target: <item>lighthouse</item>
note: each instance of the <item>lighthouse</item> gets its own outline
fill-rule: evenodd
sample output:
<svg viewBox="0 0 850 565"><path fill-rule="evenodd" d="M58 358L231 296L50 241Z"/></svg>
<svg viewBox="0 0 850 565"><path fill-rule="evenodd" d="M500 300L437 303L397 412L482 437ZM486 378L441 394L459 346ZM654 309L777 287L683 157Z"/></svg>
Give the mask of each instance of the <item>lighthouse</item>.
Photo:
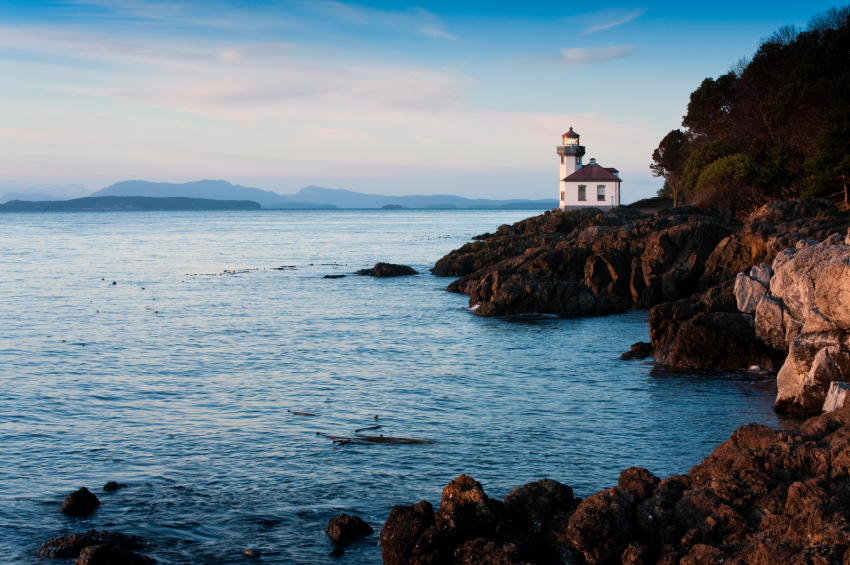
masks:
<svg viewBox="0 0 850 565"><path fill-rule="evenodd" d="M559 174L559 183L560 191L559 208L563 210L589 206L603 208L620 206L620 184L619 171L614 168L604 168L597 164L595 159L591 158L588 164L583 165L583 158L586 152L586 148L580 144L580 135L570 127L569 131L562 135L562 145L557 146L556 151L560 159Z"/></svg>

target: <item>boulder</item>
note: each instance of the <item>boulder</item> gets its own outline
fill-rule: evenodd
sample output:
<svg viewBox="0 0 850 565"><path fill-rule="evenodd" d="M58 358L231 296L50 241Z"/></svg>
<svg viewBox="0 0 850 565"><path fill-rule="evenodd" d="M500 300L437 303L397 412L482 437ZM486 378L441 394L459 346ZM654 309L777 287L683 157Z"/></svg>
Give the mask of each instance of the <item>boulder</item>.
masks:
<svg viewBox="0 0 850 565"><path fill-rule="evenodd" d="M809 322L818 326L831 322L843 330L850 329L850 286L846 282L850 276L850 245L815 246L798 249L792 258L778 267L774 267L775 273L770 282L770 291L774 296L782 301L793 317L805 324Z"/></svg>
<svg viewBox="0 0 850 565"><path fill-rule="evenodd" d="M843 408L845 404L845 399L848 391L850 391L850 383L844 382L832 382L828 391L826 399L821 410L825 413L834 411Z"/></svg>
<svg viewBox="0 0 850 565"><path fill-rule="evenodd" d="M762 263L753 267L750 272L750 277L758 281L767 288L769 287L770 280L774 273L772 266L766 263Z"/></svg>
<svg viewBox="0 0 850 565"><path fill-rule="evenodd" d="M838 331L824 333L802 334L792 341L789 346L789 353L777 376L777 383L778 391L775 406L779 412L795 412L800 410L800 406L793 405L811 369L816 356L823 349L836 346L840 347L846 338Z"/></svg>
<svg viewBox="0 0 850 565"><path fill-rule="evenodd" d="M832 382L845 382L850 381L850 354L838 346L829 346L818 351L805 378L794 400L791 411L801 413L818 413L824 405Z"/></svg>
<svg viewBox="0 0 850 565"><path fill-rule="evenodd" d="M439 509L436 515L436 524L438 528L447 532L459 539L474 539L491 535L503 514L503 503L497 500L491 500L486 494L482 486L471 477L463 474L451 481L444 489Z"/></svg>
<svg viewBox="0 0 850 565"><path fill-rule="evenodd" d="M345 546L360 538L370 535L374 532L373 528L366 523L362 518L342 513L331 518L326 526L325 530L335 545L341 546Z"/></svg>
<svg viewBox="0 0 850 565"><path fill-rule="evenodd" d="M739 311L749 314L753 314L761 298L767 294L768 290L760 281L743 273L739 273L735 280L734 290L737 302L737 306Z"/></svg>
<svg viewBox="0 0 850 565"><path fill-rule="evenodd" d="M407 565L420 539L426 531L435 525L435 515L432 505L427 501L422 501L412 506L398 505L393 507L380 534L381 549L384 565Z"/></svg>
<svg viewBox="0 0 850 565"><path fill-rule="evenodd" d="M356 274L363 276L369 276L382 278L389 277L395 277L419 274L415 270L408 266L388 263L378 263L372 268L359 270Z"/></svg>
<svg viewBox="0 0 850 565"><path fill-rule="evenodd" d="M80 489L68 495L61 506L60 511L70 516L86 516L94 512L100 504L100 500L85 487L81 487Z"/></svg>
<svg viewBox="0 0 850 565"><path fill-rule="evenodd" d="M575 512L569 519L565 537L575 549L582 553L587 561L593 564L600 563L616 555L620 555L628 545L635 533L634 520L636 508L635 502L629 493L618 487L596 493L581 502Z"/></svg>

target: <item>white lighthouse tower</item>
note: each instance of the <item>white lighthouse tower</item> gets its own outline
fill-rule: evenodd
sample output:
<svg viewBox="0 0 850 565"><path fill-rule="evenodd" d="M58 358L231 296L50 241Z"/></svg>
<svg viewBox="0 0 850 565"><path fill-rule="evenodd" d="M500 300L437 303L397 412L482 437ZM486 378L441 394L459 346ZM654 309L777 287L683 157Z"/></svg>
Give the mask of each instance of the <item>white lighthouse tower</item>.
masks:
<svg viewBox="0 0 850 565"><path fill-rule="evenodd" d="M570 127L569 131L562 135L563 145L557 146L556 151L560 158L559 175L559 206L561 210L592 206L597 207L615 207L620 205L620 184L619 171L614 168L604 168L597 164L595 159L591 159L587 165L583 165L582 161L586 151L584 146L579 144L580 136Z"/></svg>

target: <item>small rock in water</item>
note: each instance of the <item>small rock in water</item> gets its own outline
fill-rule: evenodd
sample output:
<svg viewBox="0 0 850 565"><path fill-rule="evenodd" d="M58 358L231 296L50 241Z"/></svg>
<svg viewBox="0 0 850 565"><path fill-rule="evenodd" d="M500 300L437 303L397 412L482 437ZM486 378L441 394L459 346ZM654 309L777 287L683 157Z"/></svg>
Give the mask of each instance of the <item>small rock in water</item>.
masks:
<svg viewBox="0 0 850 565"><path fill-rule="evenodd" d="M85 487L81 487L80 489L68 495L61 506L60 511L70 516L86 516L95 511L100 504L100 500Z"/></svg>
<svg viewBox="0 0 850 565"><path fill-rule="evenodd" d="M340 275L326 275L322 278L327 279L334 279L343 278L347 275L338 274Z"/></svg>
<svg viewBox="0 0 850 565"><path fill-rule="evenodd" d="M118 546L110 544L96 545L87 547L83 549L75 563L77 565L152 565L156 562L154 560Z"/></svg>
<svg viewBox="0 0 850 565"><path fill-rule="evenodd" d="M128 486L122 483L118 483L114 481L109 481L104 485L103 490L108 492L117 490L121 488L125 488Z"/></svg>
<svg viewBox="0 0 850 565"><path fill-rule="evenodd" d="M629 351L622 354L619 359L622 360L643 359L652 355L652 347L650 343L644 342L637 342L631 346Z"/></svg>
<svg viewBox="0 0 850 565"><path fill-rule="evenodd" d="M249 546L244 549L242 553L246 556L255 558L260 557L262 553L261 549L255 546Z"/></svg>
<svg viewBox="0 0 850 565"><path fill-rule="evenodd" d="M345 554L345 550L340 547L338 547L334 549L329 553L329 556L338 557L339 557Z"/></svg>
<svg viewBox="0 0 850 565"><path fill-rule="evenodd" d="M352 516L342 513L330 519L325 529L332 541L339 546L345 546L362 537L368 536L374 532L373 528L358 516Z"/></svg>
<svg viewBox="0 0 850 565"><path fill-rule="evenodd" d="M113 285L117 285L117 282L114 281L112 284Z"/></svg>
<svg viewBox="0 0 850 565"><path fill-rule="evenodd" d="M409 266L387 263L377 263L373 268L360 270L356 273L363 276L369 276L382 278L412 275L420 274Z"/></svg>

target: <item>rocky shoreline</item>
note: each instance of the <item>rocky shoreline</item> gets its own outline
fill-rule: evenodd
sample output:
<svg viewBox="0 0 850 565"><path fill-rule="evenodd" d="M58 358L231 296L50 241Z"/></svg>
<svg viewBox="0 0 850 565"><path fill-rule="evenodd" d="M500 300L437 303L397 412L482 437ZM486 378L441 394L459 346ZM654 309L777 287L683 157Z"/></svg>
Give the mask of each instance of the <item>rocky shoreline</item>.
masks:
<svg viewBox="0 0 850 565"><path fill-rule="evenodd" d="M580 500L569 486L547 478L515 488L503 501L489 498L480 483L463 474L446 486L436 512L428 500L393 508L380 535L384 565L577 565L581 564L674 565L850 564L850 405L842 407L850 374L850 235L845 238L842 214L828 201L810 199L771 202L755 212L739 230L731 229L717 216L690 206L661 210L652 215L624 207L604 213L594 209L546 213L484 235L443 257L431 271L438 276L460 276L447 290L468 295L475 315L488 316L550 312L564 317L608 315L632 307L649 308L650 344L636 343L623 359L653 356L657 363L679 368L740 369L756 367L779 372L776 410L819 415L824 404L831 410L808 420L797 431L781 432L756 424L743 426L687 474L659 479L645 469L632 467L621 472L618 485Z"/></svg>
<svg viewBox="0 0 850 565"><path fill-rule="evenodd" d="M545 313L568 317L609 315L633 308L649 308L650 353L658 364L685 369L760 369L779 372L780 390L776 409L808 415L819 413L831 381L850 381L850 333L850 241L845 236L847 219L830 202L818 199L795 199L771 202L756 210L743 225L726 224L719 215L693 206L664 209L650 214L625 206L604 212L592 208L563 212L553 211L499 228L495 234L484 234L440 259L431 271L437 276L459 276L446 290L469 295L469 307L479 316ZM815 364L815 358L824 348L829 350ZM805 381L811 392L800 393Z"/></svg>

